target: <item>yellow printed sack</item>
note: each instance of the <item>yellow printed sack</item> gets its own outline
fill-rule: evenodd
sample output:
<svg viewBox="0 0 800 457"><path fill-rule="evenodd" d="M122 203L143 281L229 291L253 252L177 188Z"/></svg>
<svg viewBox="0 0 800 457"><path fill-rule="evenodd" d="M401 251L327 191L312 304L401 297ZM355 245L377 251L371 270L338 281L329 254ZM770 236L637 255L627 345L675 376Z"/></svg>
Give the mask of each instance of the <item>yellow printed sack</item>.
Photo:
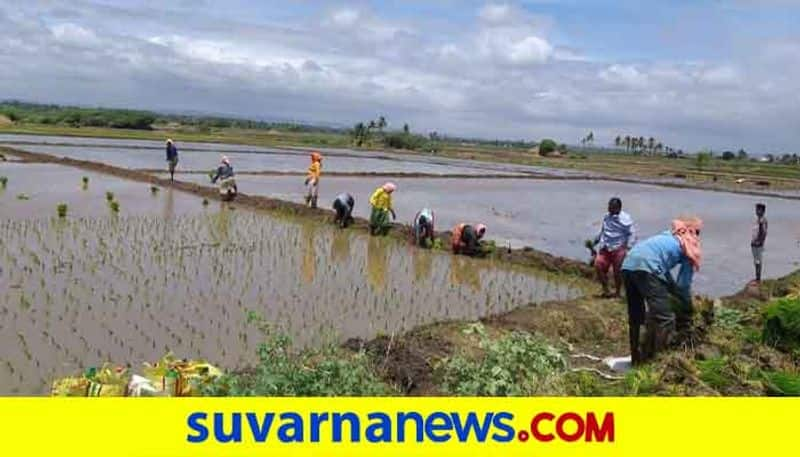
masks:
<svg viewBox="0 0 800 457"><path fill-rule="evenodd" d="M145 363L143 374L157 389L163 391L165 395L174 396L194 396L199 395L199 390L201 386L211 382L222 374L220 370L204 361L186 360L179 360L169 353L158 362L152 365Z"/></svg>
<svg viewBox="0 0 800 457"><path fill-rule="evenodd" d="M51 396L82 397L87 396L90 383L90 381L84 377L67 377L54 381L51 390Z"/></svg>

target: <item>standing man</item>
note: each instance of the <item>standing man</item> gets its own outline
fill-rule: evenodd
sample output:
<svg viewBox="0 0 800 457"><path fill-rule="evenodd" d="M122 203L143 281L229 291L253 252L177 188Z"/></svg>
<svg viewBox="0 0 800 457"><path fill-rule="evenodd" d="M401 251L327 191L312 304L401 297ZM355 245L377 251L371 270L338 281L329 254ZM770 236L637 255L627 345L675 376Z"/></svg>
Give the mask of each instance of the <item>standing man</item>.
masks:
<svg viewBox="0 0 800 457"><path fill-rule="evenodd" d="M594 262L597 277L603 288L603 298L611 298L608 283L608 270L613 266L615 292L614 297L621 297L622 275L621 269L623 261L628 251L636 242L636 236L634 223L630 215L622 210L622 203L620 198L614 197L608 201L608 211L603 220L600 232L594 240L597 249L597 253Z"/></svg>
<svg viewBox="0 0 800 457"><path fill-rule="evenodd" d="M176 147L172 139L166 139L166 160L168 163L171 183L174 181L174 174L178 161L178 152Z"/></svg>
<svg viewBox="0 0 800 457"><path fill-rule="evenodd" d="M752 232L751 245L751 249L754 261L755 271L755 285L761 282L763 254L765 242L767 235L768 223L765 216L766 206L762 202L755 205L756 218Z"/></svg>
<svg viewBox="0 0 800 457"><path fill-rule="evenodd" d="M321 153L316 152L311 153L311 163L308 169L307 176L305 180L305 184L307 187L307 193L305 199L306 205L309 205L313 208L317 208L318 189L319 181L321 175L322 159Z"/></svg>

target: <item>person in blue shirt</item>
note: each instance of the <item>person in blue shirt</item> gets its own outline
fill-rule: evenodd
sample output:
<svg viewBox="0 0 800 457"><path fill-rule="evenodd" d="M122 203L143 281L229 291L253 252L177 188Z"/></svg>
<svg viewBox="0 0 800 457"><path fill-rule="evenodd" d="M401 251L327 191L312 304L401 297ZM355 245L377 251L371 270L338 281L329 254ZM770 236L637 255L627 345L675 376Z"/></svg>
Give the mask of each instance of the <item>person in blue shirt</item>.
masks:
<svg viewBox="0 0 800 457"><path fill-rule="evenodd" d="M174 174L178 161L178 152L176 147L172 139L166 139L166 160L168 164L170 176L170 181L173 182L174 180Z"/></svg>
<svg viewBox="0 0 800 457"><path fill-rule="evenodd" d="M692 217L678 219L673 221L671 230L662 232L635 245L627 255L622 265L628 308L629 334L632 363L637 364L669 346L676 324L676 316L670 304L670 295L676 296L681 303L682 312L681 319L690 316L692 307L691 298L691 286L694 273L700 266L702 255L699 236L702 228L702 220ZM644 350L640 350L640 328L643 323L646 327L646 333ZM677 280L673 279L671 271L679 266Z"/></svg>
<svg viewBox="0 0 800 457"><path fill-rule="evenodd" d="M594 240L594 246L597 250L597 254L594 260L594 265L597 277L602 286L604 298L611 298L608 285L608 272L613 266L614 272L615 297L619 298L621 294L622 278L621 266L627 252L636 242L635 226L633 220L628 213L622 211L622 200L615 197L608 201L608 211L603 220L600 232Z"/></svg>

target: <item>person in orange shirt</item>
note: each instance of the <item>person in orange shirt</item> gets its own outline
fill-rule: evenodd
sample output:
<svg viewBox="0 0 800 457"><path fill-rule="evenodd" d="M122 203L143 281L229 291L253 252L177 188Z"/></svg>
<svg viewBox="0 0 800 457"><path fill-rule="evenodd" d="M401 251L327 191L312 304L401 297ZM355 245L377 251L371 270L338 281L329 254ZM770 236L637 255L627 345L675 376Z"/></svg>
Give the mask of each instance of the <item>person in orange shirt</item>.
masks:
<svg viewBox="0 0 800 457"><path fill-rule="evenodd" d="M305 199L306 205L309 205L313 208L317 208L318 188L319 179L321 174L322 160L322 156L317 152L313 152L311 155L311 164L308 168L308 171L305 183L307 187L307 193Z"/></svg>

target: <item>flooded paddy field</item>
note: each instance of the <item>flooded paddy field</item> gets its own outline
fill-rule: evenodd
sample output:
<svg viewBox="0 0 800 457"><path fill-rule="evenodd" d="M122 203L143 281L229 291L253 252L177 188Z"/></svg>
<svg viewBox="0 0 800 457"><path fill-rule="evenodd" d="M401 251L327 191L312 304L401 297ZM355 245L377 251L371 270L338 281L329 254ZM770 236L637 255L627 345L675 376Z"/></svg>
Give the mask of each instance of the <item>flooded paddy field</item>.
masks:
<svg viewBox="0 0 800 457"><path fill-rule="evenodd" d="M91 217L112 215L105 193L110 192L118 203L118 215L123 216L129 214L151 214L166 217L203 211L202 200L190 195L162 187L154 193L147 184L123 180L105 175L52 164L34 164L15 162L0 162L0 177L7 177L6 189L0 188L0 219L11 219L42 218L56 216L56 209L59 204L66 203L68 216ZM88 178L88 184L83 188L83 177Z"/></svg>
<svg viewBox="0 0 800 457"><path fill-rule="evenodd" d="M328 169L328 163L333 161L326 161L326 171L388 171L383 167L396 167L390 171L411 173L416 172L443 174L480 174L543 175L559 177L599 176L595 173L572 170L563 170L537 166L486 162L405 153L334 148L316 148L327 157L335 157L338 163L344 158L367 159L356 168L347 167L347 161L336 164L338 168ZM0 145L38 152L49 152L57 155L82 154L74 157L89 160L102 160L115 165L136 168L164 168L164 162L155 150L163 154L164 142L142 140L4 134L0 134ZM224 153L232 158L245 154L291 156L303 157L303 161L299 166L283 164L274 160L261 164L258 157L245 158L245 163L236 165L240 170L265 171L303 171L307 165L308 148L287 147L277 148L215 143L179 142L178 146L181 153L181 163L178 167L184 170L206 170L205 164L199 168L183 162L184 153L210 153ZM132 151L139 151L138 158L119 159ZM124 162L114 163L108 160L132 160L140 165L132 166ZM82 150L89 148L113 150L101 153ZM68 149L36 149L44 146L51 148L60 146ZM390 166L385 162L399 162ZM216 164L217 154L213 159Z"/></svg>
<svg viewBox="0 0 800 457"><path fill-rule="evenodd" d="M120 167L135 169L166 169L166 165L163 148L154 149L42 145L9 145L26 151L105 163ZM441 175L454 174L479 176L486 173L484 169L471 167L375 158L342 156L324 162L325 172L416 173L437 174ZM225 152L238 171L263 171L304 173L310 163L307 154L272 152ZM180 150L178 170L200 171L205 173L216 168L220 159L220 152L216 150ZM519 175L519 173L508 171L493 171L492 174Z"/></svg>
<svg viewBox="0 0 800 457"><path fill-rule="evenodd" d="M164 189L152 196L147 185L47 164L1 164L0 174L10 176L6 190L0 194L0 394L44 394L51 380L106 361L136 364L157 359L168 349L183 357L202 357L229 369L253 362L261 335L246 320L250 310L287 332L299 347L318 344L325 339L366 338L403 332L420 325L450 319L474 319L532 303L573 298L582 293L576 282L527 269L414 249L394 239L380 239L303 220L238 209L215 201L205 207L197 197ZM105 200L105 191L112 190L123 208L116 215L109 212ZM66 218L56 218L55 205L67 201L70 209ZM89 176L89 187L83 191L80 178ZM30 200L17 200L22 191L31 194Z"/></svg>
<svg viewBox="0 0 800 457"><path fill-rule="evenodd" d="M522 179L435 179L397 178L398 190L394 199L399 221L409 223L420 208L427 206L436 210L437 229L446 230L460 222L485 222L489 228L488 236L503 246L509 242L515 247L527 245L555 255L585 260L589 257L583 241L596 236L610 196L621 196L625 209L636 221L640 239L667 229L673 217L683 214L697 214L705 220L703 238L705 262L695 281L695 292L717 296L737 292L752 278L753 270L749 243L755 202L766 202L770 227L765 256L765 277L779 277L797 269L800 258L800 215L795 201L727 193L687 189L672 189L649 185L596 181L569 181ZM366 218L369 214L368 196L387 178L323 177L320 186L320 206L329 207L334 196L340 192L351 192L356 200L355 214ZM239 176L241 192L301 202L305 191L301 177ZM208 183L207 177L196 175L180 175L181 180Z"/></svg>

